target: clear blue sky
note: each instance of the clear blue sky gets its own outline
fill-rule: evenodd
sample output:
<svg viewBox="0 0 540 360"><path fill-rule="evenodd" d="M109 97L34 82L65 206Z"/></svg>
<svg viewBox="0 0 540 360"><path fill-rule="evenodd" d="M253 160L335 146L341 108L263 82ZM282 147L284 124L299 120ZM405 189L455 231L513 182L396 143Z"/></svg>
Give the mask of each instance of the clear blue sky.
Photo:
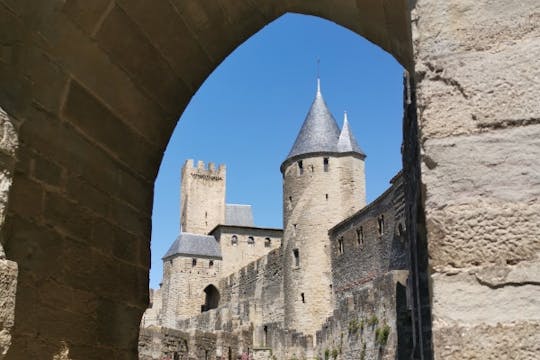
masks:
<svg viewBox="0 0 540 360"><path fill-rule="evenodd" d="M402 66L386 52L351 31L322 19L303 15L287 14L278 19L250 38L233 52L209 77L193 98L181 117L165 153L155 185L154 206L153 210L151 288L157 288L162 276L162 257L179 233L179 203L180 169L187 158L227 164L227 202L252 204L256 226L282 227L282 180L279 168L291 148L314 97L316 88L317 59L320 59L320 73L323 97L341 128L344 110L348 112L349 123L360 145L367 155L366 166L367 197L370 202L388 187L389 181L401 167L400 149L402 137Z"/></svg>

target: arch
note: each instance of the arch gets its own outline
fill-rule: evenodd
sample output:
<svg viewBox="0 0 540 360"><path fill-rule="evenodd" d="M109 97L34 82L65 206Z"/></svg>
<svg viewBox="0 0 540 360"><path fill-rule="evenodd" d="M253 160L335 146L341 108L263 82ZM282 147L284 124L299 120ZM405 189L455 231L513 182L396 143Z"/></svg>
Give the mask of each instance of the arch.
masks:
<svg viewBox="0 0 540 360"><path fill-rule="evenodd" d="M205 312L216 308L219 306L220 296L219 290L214 286L215 285L210 284L203 290L205 294L205 302L203 306L201 308L201 312Z"/></svg>

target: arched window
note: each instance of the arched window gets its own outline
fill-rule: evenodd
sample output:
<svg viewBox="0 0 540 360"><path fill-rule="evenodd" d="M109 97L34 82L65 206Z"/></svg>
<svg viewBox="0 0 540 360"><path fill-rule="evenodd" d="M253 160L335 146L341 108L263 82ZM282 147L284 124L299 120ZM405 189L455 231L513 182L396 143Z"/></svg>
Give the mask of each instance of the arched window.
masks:
<svg viewBox="0 0 540 360"><path fill-rule="evenodd" d="M264 246L267 248L271 247L271 239L268 237L265 238Z"/></svg>
<svg viewBox="0 0 540 360"><path fill-rule="evenodd" d="M237 246L238 244L238 239L237 235L233 235L231 238L231 245L233 246Z"/></svg>
<svg viewBox="0 0 540 360"><path fill-rule="evenodd" d="M248 239L247 243L249 244L247 245L254 246L255 242L254 237L250 236L249 235Z"/></svg>
<svg viewBox="0 0 540 360"><path fill-rule="evenodd" d="M323 160L323 162L324 172L328 172L329 166L329 158L325 157Z"/></svg>
<svg viewBox="0 0 540 360"><path fill-rule="evenodd" d="M302 175L304 170L303 165L303 164L302 160L301 160L297 162L298 168L298 174L301 175Z"/></svg>
<svg viewBox="0 0 540 360"><path fill-rule="evenodd" d="M340 255L343 254L344 250L343 237L340 237L338 240L338 250Z"/></svg>
<svg viewBox="0 0 540 360"><path fill-rule="evenodd" d="M293 254L295 266L298 267L300 263L299 254L299 249L293 249Z"/></svg>
<svg viewBox="0 0 540 360"><path fill-rule="evenodd" d="M205 294L205 304L201 306L201 312L204 312L213 309L217 308L219 306L220 296L218 289L213 285L212 284L207 286L204 290Z"/></svg>
<svg viewBox="0 0 540 360"><path fill-rule="evenodd" d="M209 268L212 268L214 266L214 262L215 261L211 260L209 262Z"/></svg>
<svg viewBox="0 0 540 360"><path fill-rule="evenodd" d="M197 264L197 259L196 258L192 258L192 267L195 267Z"/></svg>

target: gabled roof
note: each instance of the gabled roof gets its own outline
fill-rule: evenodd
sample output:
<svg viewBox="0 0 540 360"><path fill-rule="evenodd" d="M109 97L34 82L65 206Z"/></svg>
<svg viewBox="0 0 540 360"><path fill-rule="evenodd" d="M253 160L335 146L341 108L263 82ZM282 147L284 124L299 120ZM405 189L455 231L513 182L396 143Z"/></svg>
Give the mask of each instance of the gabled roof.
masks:
<svg viewBox="0 0 540 360"><path fill-rule="evenodd" d="M213 236L194 234L182 232L173 243L162 259L164 260L170 257L175 256L200 257L220 259L222 258L220 245Z"/></svg>
<svg viewBox="0 0 540 360"><path fill-rule="evenodd" d="M345 111L344 116L344 121L342 130L337 143L337 148L338 152L353 152L358 153L365 156L365 154L360 147L357 142L351 130L350 129L347 114Z"/></svg>
<svg viewBox="0 0 540 360"><path fill-rule="evenodd" d="M320 88L320 82L318 78L317 93L293 146L285 161L296 156L310 153L333 152L337 151L336 146L340 131L338 126L334 118L330 112L323 98Z"/></svg>
<svg viewBox="0 0 540 360"><path fill-rule="evenodd" d="M236 226L253 227L254 225L253 215L251 205L235 204L226 204L225 213L225 224L223 225Z"/></svg>

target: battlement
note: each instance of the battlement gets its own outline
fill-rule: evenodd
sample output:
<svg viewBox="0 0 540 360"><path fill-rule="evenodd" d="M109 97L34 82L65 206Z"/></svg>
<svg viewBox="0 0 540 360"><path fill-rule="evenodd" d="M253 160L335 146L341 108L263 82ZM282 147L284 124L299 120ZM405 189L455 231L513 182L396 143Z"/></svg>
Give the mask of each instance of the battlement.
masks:
<svg viewBox="0 0 540 360"><path fill-rule="evenodd" d="M183 174L189 173L194 174L193 176L213 177L217 177L224 178L226 171L226 164L219 164L216 169L216 164L212 162L206 163L202 160L198 160L195 165L195 159L189 159L185 161L183 168ZM216 180L221 180L219 179L213 179Z"/></svg>

